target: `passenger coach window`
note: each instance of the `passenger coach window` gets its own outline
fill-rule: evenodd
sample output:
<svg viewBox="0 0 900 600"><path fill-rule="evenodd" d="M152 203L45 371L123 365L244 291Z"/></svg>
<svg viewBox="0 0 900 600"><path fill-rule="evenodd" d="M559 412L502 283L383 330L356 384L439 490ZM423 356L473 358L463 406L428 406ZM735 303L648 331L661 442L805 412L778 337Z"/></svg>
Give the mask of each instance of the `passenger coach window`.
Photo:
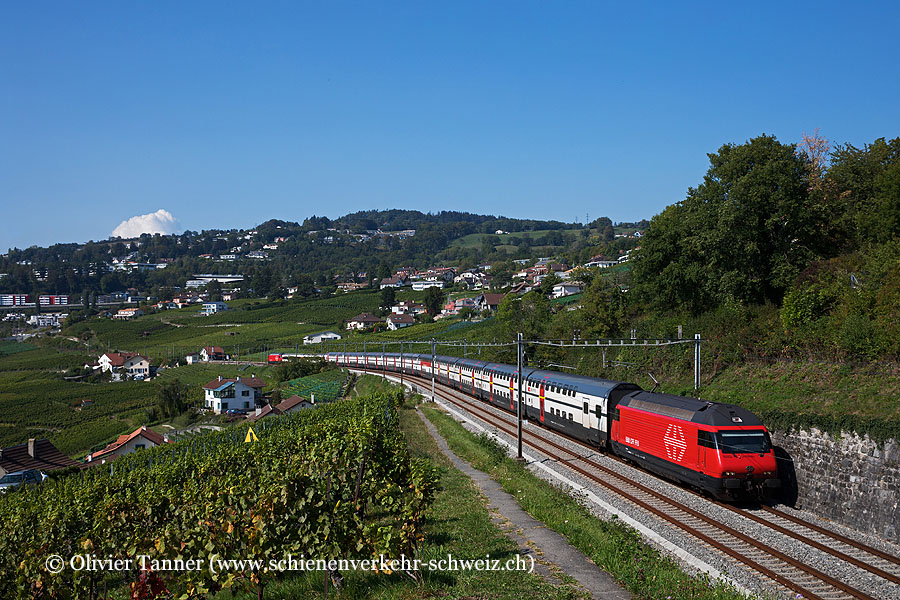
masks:
<svg viewBox="0 0 900 600"><path fill-rule="evenodd" d="M583 406L583 410L584 414L588 414L589 412L589 407L587 402L585 402Z"/></svg>

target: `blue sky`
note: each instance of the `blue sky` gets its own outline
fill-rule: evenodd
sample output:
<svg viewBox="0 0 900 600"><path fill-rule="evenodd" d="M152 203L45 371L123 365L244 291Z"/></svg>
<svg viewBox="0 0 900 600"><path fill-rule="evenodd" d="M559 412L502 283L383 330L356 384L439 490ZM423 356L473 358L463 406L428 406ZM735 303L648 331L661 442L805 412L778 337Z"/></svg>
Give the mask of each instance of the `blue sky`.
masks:
<svg viewBox="0 0 900 600"><path fill-rule="evenodd" d="M767 132L788 143L817 128L832 142L860 144L900 135L900 52L896 37L900 24L897 3L735 3L467 2L96 2L0 3L0 196L5 217L0 228L0 248L104 238L125 219L164 208L186 229L250 227L270 218L301 221L312 214L331 216L372 208L448 209L570 221L606 215L617 221L650 218L702 180L709 151Z"/></svg>

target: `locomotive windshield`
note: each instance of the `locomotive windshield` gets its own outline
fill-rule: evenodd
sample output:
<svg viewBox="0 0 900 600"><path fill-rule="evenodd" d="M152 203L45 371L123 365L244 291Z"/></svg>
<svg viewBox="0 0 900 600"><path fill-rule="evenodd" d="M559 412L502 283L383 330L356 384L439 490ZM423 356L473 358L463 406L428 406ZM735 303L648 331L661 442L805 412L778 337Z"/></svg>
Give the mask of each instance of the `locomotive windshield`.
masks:
<svg viewBox="0 0 900 600"><path fill-rule="evenodd" d="M722 453L747 453L764 454L770 450L770 446L768 438L764 430L747 430L743 431L720 431L716 433L719 448Z"/></svg>

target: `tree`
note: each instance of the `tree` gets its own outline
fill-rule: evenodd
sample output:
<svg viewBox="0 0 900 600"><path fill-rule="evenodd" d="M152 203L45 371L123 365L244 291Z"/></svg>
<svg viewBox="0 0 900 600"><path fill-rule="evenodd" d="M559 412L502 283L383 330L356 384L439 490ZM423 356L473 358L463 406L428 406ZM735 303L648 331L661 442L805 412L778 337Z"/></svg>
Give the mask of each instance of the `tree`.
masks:
<svg viewBox="0 0 900 600"><path fill-rule="evenodd" d="M157 393L157 408L160 416L164 418L173 418L185 412L189 407L188 393L185 386L181 384L180 379L176 379L159 387Z"/></svg>
<svg viewBox="0 0 900 600"><path fill-rule="evenodd" d="M210 296L210 301L221 301L222 287L221 282L215 279L206 284L206 289Z"/></svg>
<svg viewBox="0 0 900 600"><path fill-rule="evenodd" d="M584 338L593 338L614 337L622 334L626 323L626 294L616 283L605 277L599 276L593 279L591 283L586 289L582 298L582 307L581 314L585 328L582 334Z"/></svg>
<svg viewBox="0 0 900 600"><path fill-rule="evenodd" d="M590 223L587 227L590 229L597 229L601 231L607 227L611 227L612 223L611 219L607 217L600 217Z"/></svg>
<svg viewBox="0 0 900 600"><path fill-rule="evenodd" d="M825 208L832 212L838 232L837 238L841 244L850 248L863 247L871 243L882 243L900 236L900 137L889 141L881 138L859 149L849 144L836 147L831 156L831 165L828 171L825 184Z"/></svg>
<svg viewBox="0 0 900 600"><path fill-rule="evenodd" d="M378 267L377 273L377 277L380 279L390 278L392 274L390 266L388 265L386 261L382 260Z"/></svg>
<svg viewBox="0 0 900 600"><path fill-rule="evenodd" d="M562 281L555 273L549 273L542 279L538 288L541 294L542 294L546 297L551 295L553 291L554 286L558 284Z"/></svg>
<svg viewBox="0 0 900 600"><path fill-rule="evenodd" d="M520 297L508 293L498 307L497 318L503 332L504 338L511 340L516 339L517 333L521 332L525 339L539 339L547 327L551 316L550 305L546 297L535 290Z"/></svg>
<svg viewBox="0 0 900 600"><path fill-rule="evenodd" d="M423 302L429 314L433 316L439 314L443 303L443 294L440 288L434 287L429 287L425 292Z"/></svg>
<svg viewBox="0 0 900 600"><path fill-rule="evenodd" d="M471 318L475 314L475 310L470 307L464 307L458 311L458 316L462 319L467 320Z"/></svg>
<svg viewBox="0 0 900 600"><path fill-rule="evenodd" d="M381 290L381 301L380 306L384 309L388 310L395 304L396 298L396 292L394 287L386 287Z"/></svg>
<svg viewBox="0 0 900 600"><path fill-rule="evenodd" d="M795 152L794 146L779 143L774 137L763 135L739 146L723 145L716 154L709 154L710 166L702 184L689 190L685 201L670 206L654 218L634 260L634 275L639 291L660 308L687 308L697 313L730 300L755 303L767 300L778 302L801 269L818 254L823 215L808 209L808 170L806 154Z"/></svg>

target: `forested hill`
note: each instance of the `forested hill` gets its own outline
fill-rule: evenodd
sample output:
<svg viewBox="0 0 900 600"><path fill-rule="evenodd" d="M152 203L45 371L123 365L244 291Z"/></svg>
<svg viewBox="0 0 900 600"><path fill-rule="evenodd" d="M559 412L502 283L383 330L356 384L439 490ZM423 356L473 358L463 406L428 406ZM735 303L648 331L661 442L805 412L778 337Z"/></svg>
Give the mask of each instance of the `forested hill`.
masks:
<svg viewBox="0 0 900 600"><path fill-rule="evenodd" d="M501 216L482 215L456 211L441 211L437 213L395 209L362 211L349 214L333 221L315 216L304 220L303 229L319 229L331 227L359 232L380 229L384 231L395 231L420 228L426 225L461 226L469 233L492 233L498 229L511 232L570 229L582 225L550 220L539 220L508 218Z"/></svg>
<svg viewBox="0 0 900 600"><path fill-rule="evenodd" d="M617 252L611 219L601 217L588 224L522 219L448 211L433 213L405 210L368 211L349 214L334 220L312 215L301 222L271 219L251 229L188 231L178 235L145 235L133 240L116 240L13 249L0 258L0 293L96 295L132 288L157 297L164 288L182 287L196 273L240 273L253 283L256 294L269 295L281 287L299 286L307 296L319 289L333 288L335 277L369 279L402 266L425 268L440 264L465 268L488 262L547 255L560 256L575 264L601 252ZM455 244L461 237L484 234L479 243ZM618 224L621 228L645 229L650 223L646 221Z"/></svg>

